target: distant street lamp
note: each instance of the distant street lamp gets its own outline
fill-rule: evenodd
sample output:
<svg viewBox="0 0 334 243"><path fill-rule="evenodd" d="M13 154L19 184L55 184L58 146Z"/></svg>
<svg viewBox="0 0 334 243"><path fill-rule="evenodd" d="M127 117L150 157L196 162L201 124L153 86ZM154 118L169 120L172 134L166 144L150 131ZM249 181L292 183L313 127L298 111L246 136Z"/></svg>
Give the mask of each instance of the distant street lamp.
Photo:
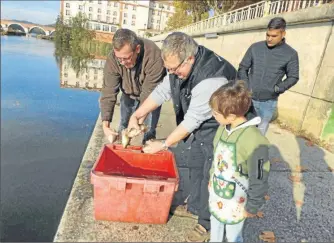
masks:
<svg viewBox="0 0 334 243"><path fill-rule="evenodd" d="M160 18L159 27L159 31L161 31L161 22L162 16L162 12L164 8L164 6L162 5L160 13Z"/></svg>

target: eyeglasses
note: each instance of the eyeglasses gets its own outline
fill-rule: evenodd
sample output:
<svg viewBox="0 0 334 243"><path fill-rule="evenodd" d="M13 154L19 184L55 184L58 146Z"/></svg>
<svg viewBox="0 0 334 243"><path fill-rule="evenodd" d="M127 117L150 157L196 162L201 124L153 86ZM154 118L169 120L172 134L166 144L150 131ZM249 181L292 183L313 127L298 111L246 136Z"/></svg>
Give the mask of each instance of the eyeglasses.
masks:
<svg viewBox="0 0 334 243"><path fill-rule="evenodd" d="M170 68L166 68L169 73L176 73L180 67L184 64L185 60L185 59L181 62L180 63L177 67L173 68L168 69Z"/></svg>
<svg viewBox="0 0 334 243"><path fill-rule="evenodd" d="M130 61L132 58L134 54L134 52L132 52L130 56L126 58L120 58L116 56L116 58L117 58L119 62L123 62Z"/></svg>

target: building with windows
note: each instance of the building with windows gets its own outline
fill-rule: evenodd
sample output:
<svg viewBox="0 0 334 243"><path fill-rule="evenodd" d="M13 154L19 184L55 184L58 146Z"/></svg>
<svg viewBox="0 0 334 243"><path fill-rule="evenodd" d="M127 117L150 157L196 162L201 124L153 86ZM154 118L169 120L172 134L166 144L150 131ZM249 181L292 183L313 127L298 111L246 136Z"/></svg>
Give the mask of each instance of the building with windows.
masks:
<svg viewBox="0 0 334 243"><path fill-rule="evenodd" d="M61 14L66 22L72 17L76 16L80 12L86 15L89 19L88 29L105 32L114 32L119 28L127 28L133 30L138 34L142 34L146 32L160 32L165 29L168 18L174 14L175 10L173 5L173 1L154 1L150 0L130 1L120 1L90 0L83 1L61 0Z"/></svg>

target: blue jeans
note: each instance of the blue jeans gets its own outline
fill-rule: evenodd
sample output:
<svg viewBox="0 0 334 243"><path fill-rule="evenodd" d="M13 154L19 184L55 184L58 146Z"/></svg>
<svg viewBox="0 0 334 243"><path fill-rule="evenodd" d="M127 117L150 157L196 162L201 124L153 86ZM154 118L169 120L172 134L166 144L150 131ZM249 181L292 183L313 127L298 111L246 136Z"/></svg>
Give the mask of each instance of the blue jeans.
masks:
<svg viewBox="0 0 334 243"><path fill-rule="evenodd" d="M261 117L261 122L258 126L259 129L264 136L268 130L269 124L276 110L277 106L277 100L272 100L262 101L252 100L254 108L257 114L257 116Z"/></svg>
<svg viewBox="0 0 334 243"><path fill-rule="evenodd" d="M213 216L211 215L210 219L211 225L210 238L210 242L225 242L224 240L226 239L226 242L239 242L243 242L242 232L244 223L244 221L241 222L237 224L232 225L228 225L223 223L219 221Z"/></svg>
<svg viewBox="0 0 334 243"><path fill-rule="evenodd" d="M122 94L120 101L120 123L118 131L120 131L119 132L128 127L128 123L131 116L139 106L139 101L131 98L130 96L123 93ZM155 139L156 137L156 128L158 124L159 118L160 116L161 106L149 114L146 118L144 122L147 126L148 127L148 131L144 134L143 143L151 139Z"/></svg>

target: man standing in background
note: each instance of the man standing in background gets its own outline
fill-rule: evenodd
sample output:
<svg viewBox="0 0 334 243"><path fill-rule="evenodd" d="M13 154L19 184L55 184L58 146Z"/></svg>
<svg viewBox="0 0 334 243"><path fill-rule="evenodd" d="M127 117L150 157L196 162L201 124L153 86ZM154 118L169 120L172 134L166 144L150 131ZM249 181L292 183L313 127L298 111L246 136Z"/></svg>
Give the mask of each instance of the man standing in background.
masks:
<svg viewBox="0 0 334 243"><path fill-rule="evenodd" d="M247 82L249 88L252 92L252 102L258 116L260 116L262 120L258 127L263 135L265 135L268 129L269 124L277 107L277 102L278 96L296 84L299 79L299 63L297 51L287 44L285 38L286 21L280 17L276 17L269 22L266 34L266 41L257 42L250 46L240 64L238 71L238 78ZM286 79L282 80L282 79L286 74Z"/></svg>

